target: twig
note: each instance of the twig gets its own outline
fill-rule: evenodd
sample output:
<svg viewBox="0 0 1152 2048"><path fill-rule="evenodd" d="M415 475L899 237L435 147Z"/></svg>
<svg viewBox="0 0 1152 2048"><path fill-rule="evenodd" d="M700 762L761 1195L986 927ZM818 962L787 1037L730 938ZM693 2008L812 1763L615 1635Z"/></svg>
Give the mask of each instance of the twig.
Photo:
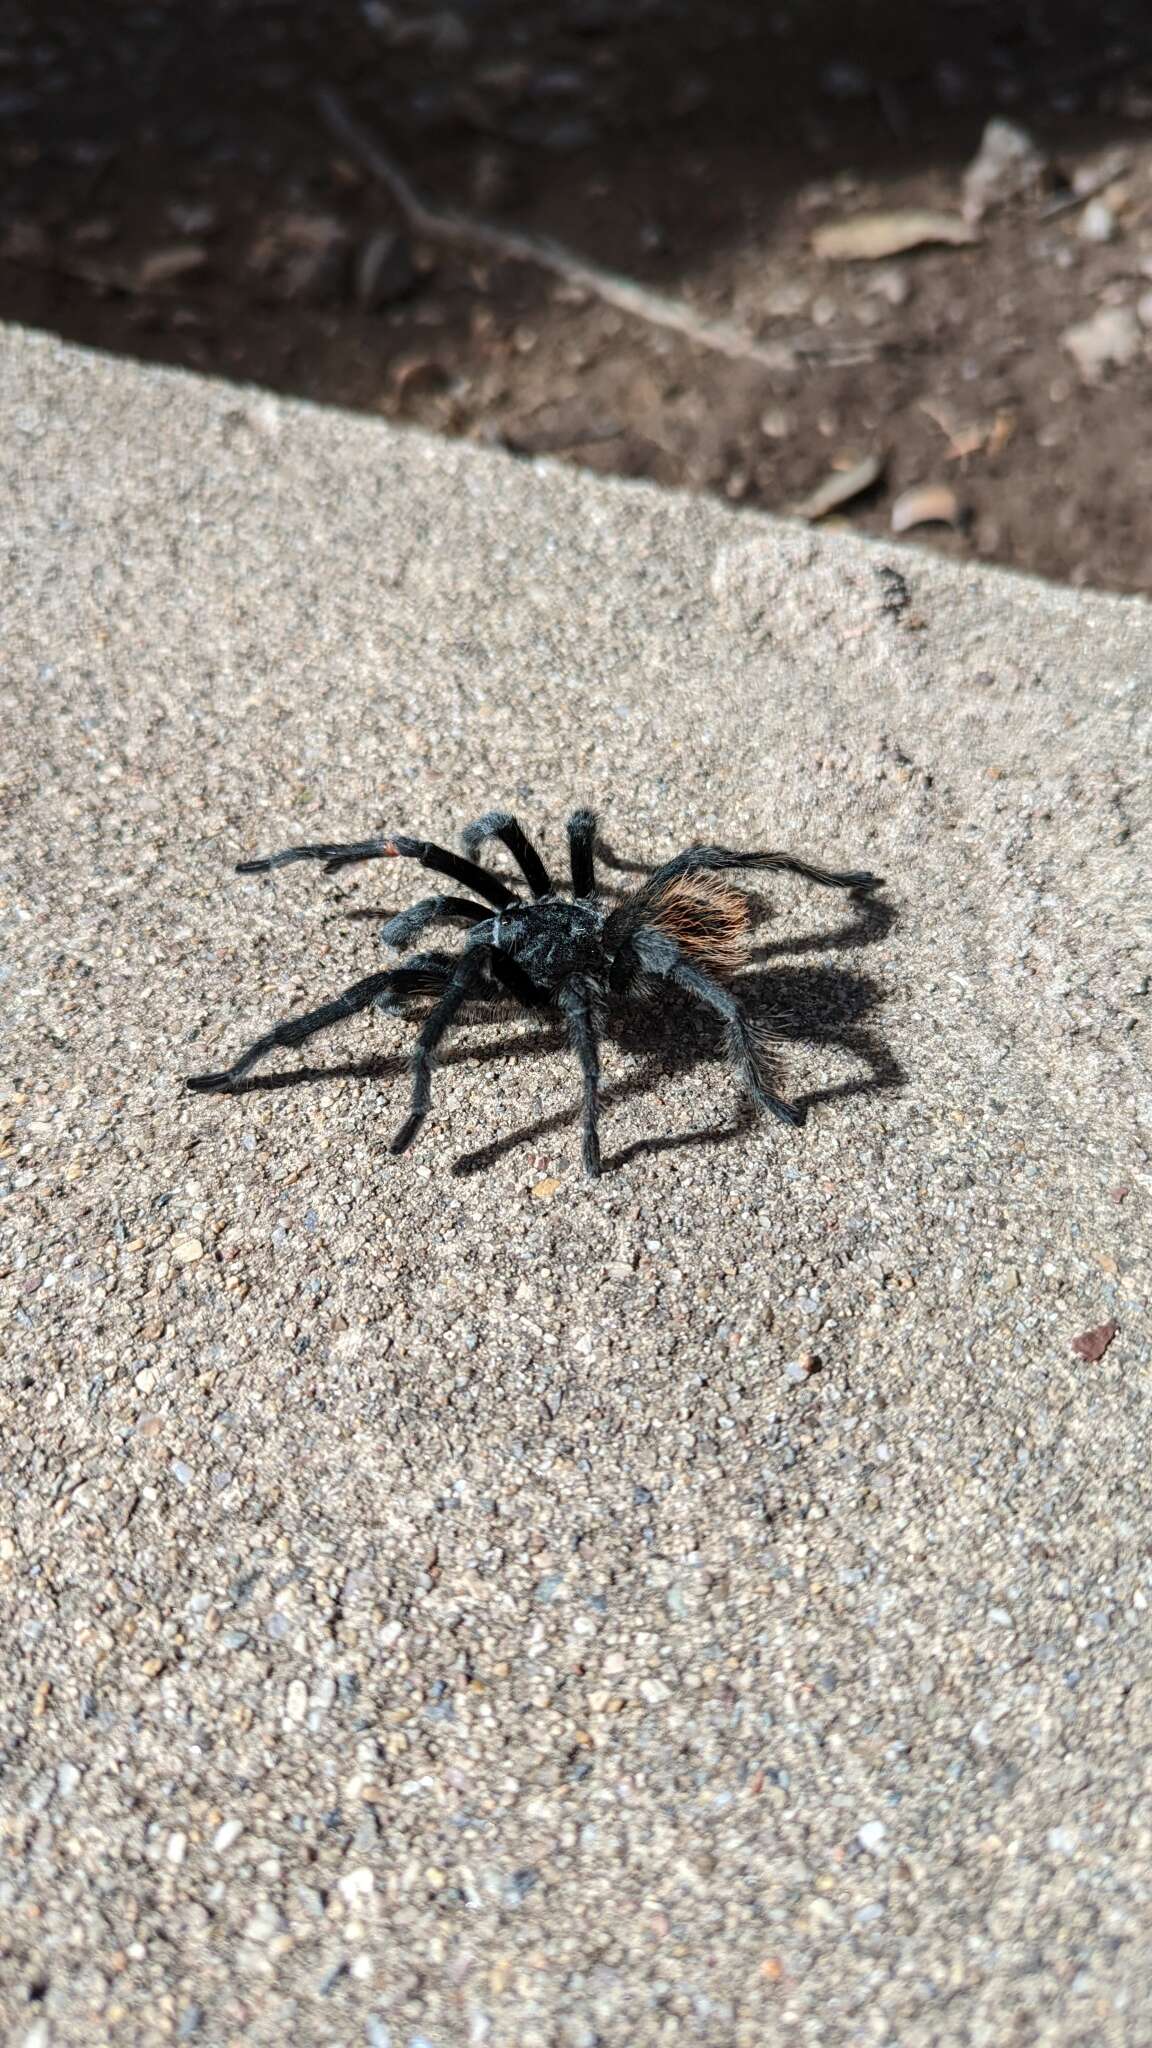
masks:
<svg viewBox="0 0 1152 2048"><path fill-rule="evenodd" d="M413 232L423 238L483 251L498 259L539 266L625 312L733 360L753 363L778 372L786 365L787 342L759 343L742 328L697 314L685 302L658 293L572 253L553 240L514 230L505 230L485 220L428 205L390 154L359 124L333 90L321 89L317 96L321 112L333 134L391 194Z"/></svg>

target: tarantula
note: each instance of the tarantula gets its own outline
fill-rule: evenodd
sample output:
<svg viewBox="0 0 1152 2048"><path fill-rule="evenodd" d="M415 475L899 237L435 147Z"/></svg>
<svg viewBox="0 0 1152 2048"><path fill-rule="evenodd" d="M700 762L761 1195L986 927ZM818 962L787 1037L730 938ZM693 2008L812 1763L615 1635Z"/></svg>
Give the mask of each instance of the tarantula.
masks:
<svg viewBox="0 0 1152 2048"><path fill-rule="evenodd" d="M882 880L866 872L830 873L780 851L739 853L712 846L691 848L663 864L614 908L599 901L594 863L596 819L584 808L567 821L572 896L561 896L519 822L506 811L490 812L462 833L463 857L424 840L399 835L354 843L297 846L237 865L237 874L262 873L299 860L320 860L329 874L355 863L385 857L407 857L471 890L471 896L429 895L384 923L380 937L401 951L432 923L447 922L469 927L462 952L422 951L407 964L367 975L324 1006L276 1025L222 1072L190 1077L185 1085L196 1091L229 1091L268 1051L300 1045L315 1033L371 1006L398 1013L414 997L434 999L413 1051L411 1111L390 1142L393 1155L411 1147L429 1111L434 1050L469 999L509 998L527 1008L559 1010L583 1073L583 1165L588 1177L599 1177L601 1166L598 1131L599 1035L609 996L636 994L655 1002L660 983L669 982L717 1013L725 1022L728 1060L752 1104L795 1126L800 1114L768 1089L754 1029L725 982L746 959L750 918L747 898L720 877L723 870L782 869L824 886L870 893ZM530 902L474 858L491 838L501 840L519 866L531 895Z"/></svg>

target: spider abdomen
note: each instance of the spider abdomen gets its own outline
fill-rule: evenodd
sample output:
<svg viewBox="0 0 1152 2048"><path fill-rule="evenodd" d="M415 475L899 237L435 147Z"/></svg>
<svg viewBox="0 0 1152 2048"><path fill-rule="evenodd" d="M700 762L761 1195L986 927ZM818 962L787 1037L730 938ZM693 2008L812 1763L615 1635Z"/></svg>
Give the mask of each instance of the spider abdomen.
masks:
<svg viewBox="0 0 1152 2048"><path fill-rule="evenodd" d="M645 922L675 942L682 955L697 965L721 976L735 974L747 959L751 915L746 897L715 873L699 872L675 875L651 895L645 907Z"/></svg>

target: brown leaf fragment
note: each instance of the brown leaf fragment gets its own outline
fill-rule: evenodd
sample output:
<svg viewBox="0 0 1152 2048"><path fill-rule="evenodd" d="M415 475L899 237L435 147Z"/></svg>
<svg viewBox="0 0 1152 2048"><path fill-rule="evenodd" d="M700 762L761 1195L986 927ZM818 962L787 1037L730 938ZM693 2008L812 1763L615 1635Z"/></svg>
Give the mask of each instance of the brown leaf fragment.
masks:
<svg viewBox="0 0 1152 2048"><path fill-rule="evenodd" d="M862 214L842 221L823 224L813 231L811 239L814 252L825 259L844 261L870 261L892 256L924 245L941 244L960 246L974 243L979 239L973 229L960 215L919 209L906 209L888 213Z"/></svg>
<svg viewBox="0 0 1152 2048"><path fill-rule="evenodd" d="M137 283L141 289L150 290L172 282L206 266L209 253L201 243L190 242L170 246L157 250L140 264L137 274Z"/></svg>
<svg viewBox="0 0 1152 2048"><path fill-rule="evenodd" d="M1119 1327L1113 1320L1084 1332L1072 1341L1072 1350L1089 1362L1096 1363L1102 1359L1119 1331Z"/></svg>
<svg viewBox="0 0 1152 2048"><path fill-rule="evenodd" d="M881 479L884 469L884 456L871 454L848 468L833 472L804 500L792 508L795 516L811 521L817 521L870 488Z"/></svg>
<svg viewBox="0 0 1152 2048"><path fill-rule="evenodd" d="M956 495L949 487L941 485L913 486L899 495L892 508L890 523L892 532L900 534L926 524L947 524L956 527L960 518L960 508Z"/></svg>

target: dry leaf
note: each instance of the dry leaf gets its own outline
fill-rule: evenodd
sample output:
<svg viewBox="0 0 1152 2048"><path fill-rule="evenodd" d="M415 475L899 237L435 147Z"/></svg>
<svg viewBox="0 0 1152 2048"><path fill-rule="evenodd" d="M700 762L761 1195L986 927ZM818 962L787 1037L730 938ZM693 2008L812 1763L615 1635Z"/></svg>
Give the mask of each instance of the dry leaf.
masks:
<svg viewBox="0 0 1152 2048"><path fill-rule="evenodd" d="M893 256L917 247L931 244L968 245L979 239L960 215L908 209L889 213L863 214L844 221L826 224L815 229L811 237L814 253L827 259L849 261L872 260Z"/></svg>
<svg viewBox="0 0 1152 2048"><path fill-rule="evenodd" d="M1119 1327L1113 1320L1102 1325L1085 1332L1072 1341L1072 1350L1089 1362L1100 1362L1118 1333Z"/></svg>
<svg viewBox="0 0 1152 2048"><path fill-rule="evenodd" d="M158 250L142 262L137 273L137 282L142 289L150 289L171 282L204 266L208 260L208 252L201 243L185 243Z"/></svg>
<svg viewBox="0 0 1152 2048"><path fill-rule="evenodd" d="M945 485L924 485L910 488L898 497L892 508L890 524L892 532L900 534L922 525L934 523L957 525L960 517L960 507L954 492Z"/></svg>
<svg viewBox="0 0 1152 2048"><path fill-rule="evenodd" d="M873 453L846 470L835 471L806 499L793 508L794 516L815 522L873 486L883 475L885 457Z"/></svg>
<svg viewBox="0 0 1152 2048"><path fill-rule="evenodd" d="M1002 411L997 413L995 420L989 434L984 452L990 457L995 457L1008 445L1015 433L1017 421L1015 415L1009 411Z"/></svg>
<svg viewBox="0 0 1152 2048"><path fill-rule="evenodd" d="M540 1201L550 1200L561 1188L562 1183L559 1178L545 1178L533 1185L530 1191L533 1199Z"/></svg>

